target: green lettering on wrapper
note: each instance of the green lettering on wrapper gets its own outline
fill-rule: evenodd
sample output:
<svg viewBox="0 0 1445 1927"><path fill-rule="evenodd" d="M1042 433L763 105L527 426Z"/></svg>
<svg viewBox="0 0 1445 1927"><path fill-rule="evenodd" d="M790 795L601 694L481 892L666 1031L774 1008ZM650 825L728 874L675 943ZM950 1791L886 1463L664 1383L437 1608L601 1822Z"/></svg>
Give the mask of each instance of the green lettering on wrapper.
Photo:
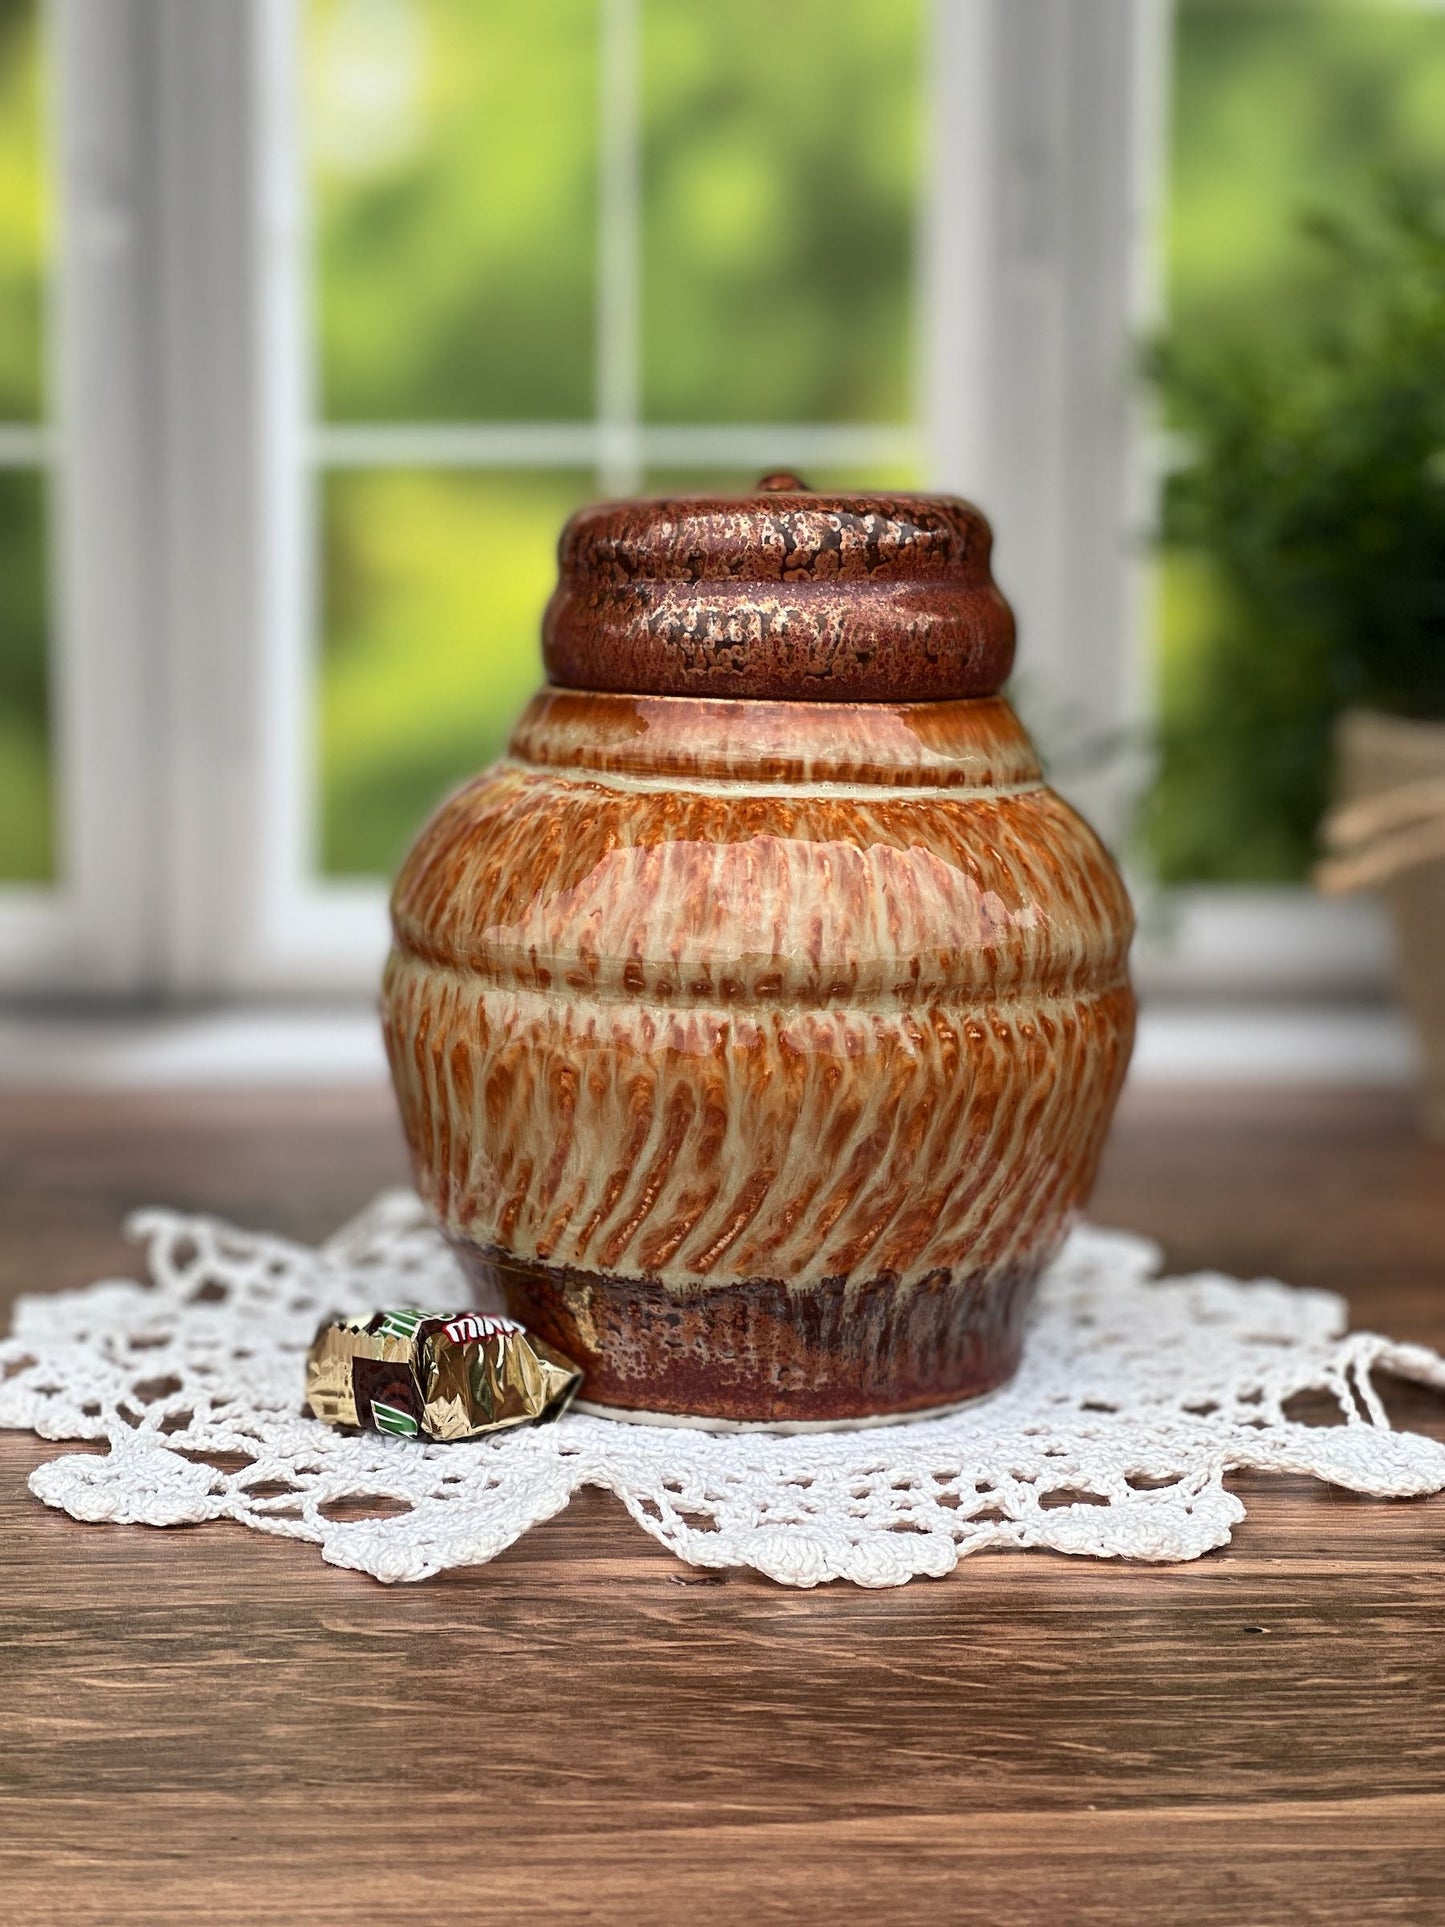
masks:
<svg viewBox="0 0 1445 1927"><path fill-rule="evenodd" d="M377 1430L395 1436L413 1438L418 1436L419 1428L416 1419L408 1412L374 1399L371 1403L372 1420Z"/></svg>
<svg viewBox="0 0 1445 1927"><path fill-rule="evenodd" d="M436 1314L416 1309L401 1308L384 1312L377 1328L376 1336L411 1339L422 1322Z"/></svg>

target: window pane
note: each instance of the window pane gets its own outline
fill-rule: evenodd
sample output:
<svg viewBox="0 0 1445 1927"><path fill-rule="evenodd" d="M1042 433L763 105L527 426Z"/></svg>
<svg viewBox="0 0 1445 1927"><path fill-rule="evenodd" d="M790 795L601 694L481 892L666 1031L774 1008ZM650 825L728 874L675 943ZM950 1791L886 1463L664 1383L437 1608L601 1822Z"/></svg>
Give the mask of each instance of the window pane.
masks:
<svg viewBox="0 0 1445 1927"><path fill-rule="evenodd" d="M0 881L49 881L53 871L51 782L46 675L46 588L43 478L32 471L0 471L0 702Z"/></svg>
<svg viewBox="0 0 1445 1927"><path fill-rule="evenodd" d="M1445 281L1436 244L1433 296L1410 285L1426 255L1391 240L1385 181L1413 178L1445 228L1445 12L1429 7L1291 0L1180 0L1177 12L1168 274L1170 337L1176 356L1206 382L1200 400L1172 399L1184 447L1227 449L1225 404L1237 411L1235 475L1246 476L1233 532L1177 545L1165 558L1161 602L1162 759L1148 826L1155 861L1166 880L1272 881L1303 877L1314 853L1315 825L1330 788L1332 726L1343 702L1360 699L1359 666L1384 635L1401 595L1442 596L1439 555L1415 568L1407 549L1428 548L1416 435L1445 444L1445 418L1429 349L1383 351L1390 316L1420 296L1445 318ZM1316 543L1331 517L1339 529L1320 600L1284 587L1288 544ZM1350 273L1308 228L1310 215L1354 225L1378 259ZM1362 548L1373 520L1385 540L1373 579ZM1351 597L1360 606L1355 638L1342 635ZM1337 349L1321 351L1323 325L1339 331ZM1262 378L1247 390L1239 370L1256 363ZM1229 455L1209 465L1218 479Z"/></svg>
<svg viewBox="0 0 1445 1927"><path fill-rule="evenodd" d="M42 95L36 0L0 0L0 422L37 421L42 411L42 308L48 220L42 152Z"/></svg>
<svg viewBox="0 0 1445 1927"><path fill-rule="evenodd" d="M727 6L698 6L687 0L644 0L643 298L645 415L656 421L907 420L912 414L912 270L918 181L922 6L915 0L880 7L867 0L731 0Z"/></svg>
<svg viewBox="0 0 1445 1927"><path fill-rule="evenodd" d="M500 754L516 713L541 682L540 617L555 582L557 537L566 515L596 492L591 473L368 471L332 474L325 486L325 634L320 705L321 857L328 874L391 874L429 810L446 791Z"/></svg>
<svg viewBox="0 0 1445 1927"><path fill-rule="evenodd" d="M307 103L319 261L317 300L323 413L332 420L583 418L592 412L598 0L310 0L306 44Z"/></svg>

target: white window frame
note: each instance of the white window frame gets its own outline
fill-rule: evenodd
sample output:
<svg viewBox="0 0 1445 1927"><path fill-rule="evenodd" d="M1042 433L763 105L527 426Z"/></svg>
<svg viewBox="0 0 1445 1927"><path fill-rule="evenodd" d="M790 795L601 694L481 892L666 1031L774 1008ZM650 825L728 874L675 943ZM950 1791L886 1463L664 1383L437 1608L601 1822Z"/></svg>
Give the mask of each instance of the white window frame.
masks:
<svg viewBox="0 0 1445 1927"><path fill-rule="evenodd" d="M297 0L49 0L60 233L53 338L54 425L33 440L55 478L53 712L62 885L0 892L0 988L50 995L183 999L370 991L386 944L384 887L317 877L311 807L315 477L321 467L592 465L602 493L628 493L649 466L877 466L924 457L929 481L979 499L998 530L998 574L1020 617L1022 694L1046 741L1054 722L1099 738L1137 732L1152 710L1143 534L1154 496L1150 432L1124 373L1132 344L1157 315L1157 205L1163 170L1170 6L1154 0L936 0L929 61L934 139L921 225L917 421L883 426L646 426L639 418L637 0L602 0L597 419L581 424L315 426L308 383L307 230L299 125ZM1171 891L1140 951L1145 983L1187 992L1373 990L1383 981L1384 945L1372 904L1322 902L1300 889ZM1119 825L1118 771L1067 786L1107 831Z"/></svg>
<svg viewBox="0 0 1445 1927"><path fill-rule="evenodd" d="M49 163L62 209L47 334L47 424L25 437L9 432L9 465L40 467L49 487L50 645L48 656L56 855L60 880L53 887L9 886L0 892L0 986L53 994L134 992L145 982L147 913L131 854L142 838L149 784L136 778L130 762L143 737L146 696L139 671L140 537L130 478L137 472L139 393L127 374L135 359L133 328L142 265L130 213L132 162L130 132L139 118L128 65L116 71L95 119L88 121L53 102ZM80 63L73 10L59 5L41 17L51 72ZM92 23L90 48L103 61L124 7Z"/></svg>

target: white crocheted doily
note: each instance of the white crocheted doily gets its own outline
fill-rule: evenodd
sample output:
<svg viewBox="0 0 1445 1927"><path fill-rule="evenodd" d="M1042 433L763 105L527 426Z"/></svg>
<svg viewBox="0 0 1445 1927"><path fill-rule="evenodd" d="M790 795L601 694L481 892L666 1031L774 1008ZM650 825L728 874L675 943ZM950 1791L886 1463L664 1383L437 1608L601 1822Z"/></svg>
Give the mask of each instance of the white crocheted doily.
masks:
<svg viewBox="0 0 1445 1927"><path fill-rule="evenodd" d="M1004 1390L952 1416L850 1434L712 1434L573 1415L553 1425L455 1445L339 1434L300 1413L305 1352L323 1316L403 1303L450 1309L467 1298L451 1259L411 1194L388 1194L317 1250L162 1210L138 1214L131 1228L145 1243L153 1283L114 1282L18 1301L12 1336L0 1342L0 1424L54 1439L107 1440L109 1452L64 1454L33 1472L31 1490L77 1519L163 1526L223 1519L320 1544L324 1559L392 1582L488 1560L591 1483L615 1492L641 1526L694 1566L746 1566L799 1587L840 1577L875 1588L948 1572L963 1555L991 1547L1040 1548L1093 1556L1183 1561L1226 1542L1245 1509L1222 1481L1235 1468L1308 1474L1370 1495L1420 1495L1445 1489L1445 1445L1391 1428L1370 1379L1376 1369L1445 1389L1445 1362L1433 1351L1346 1329L1346 1305L1332 1294L1210 1274L1160 1280L1158 1251L1136 1237L1080 1228L1042 1283L1019 1376ZM1331 1394L1340 1420L1323 1426L1292 1421L1285 1404L1306 1390Z"/></svg>

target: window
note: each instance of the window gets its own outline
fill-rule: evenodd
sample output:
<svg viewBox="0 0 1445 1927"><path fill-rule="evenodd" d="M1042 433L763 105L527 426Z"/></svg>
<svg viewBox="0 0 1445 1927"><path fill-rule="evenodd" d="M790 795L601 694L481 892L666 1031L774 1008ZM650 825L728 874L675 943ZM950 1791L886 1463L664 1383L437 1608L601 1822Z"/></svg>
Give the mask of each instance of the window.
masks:
<svg viewBox="0 0 1445 1927"><path fill-rule="evenodd" d="M786 27L808 59L778 59L776 10L765 0L706 10L659 0L558 0L521 10L501 0L310 0L305 39L321 485L322 641L317 694L315 863L326 877L389 874L438 795L501 751L511 720L538 682L537 635L561 522L578 504L603 492L747 486L769 467L798 464L819 484L848 468L913 480L915 230L919 203L923 19L916 0L882 11L863 0L791 0Z"/></svg>
<svg viewBox="0 0 1445 1927"><path fill-rule="evenodd" d="M556 530L570 508L598 493L746 487L770 467L794 467L819 486L955 484L992 501L1012 494L1002 570L1027 626L1043 725L1113 727L1134 697L1128 584L1113 560L1061 599L1050 577L1085 558L1101 516L1116 539L1132 459L1115 379L1125 318L1138 306L1150 119L1161 41L1147 9L1110 0L1088 24L1056 0L1009 8L906 0L881 12L856 0L791 0L788 59L766 0L701 10L672 0L553 0L523 16L500 0L309 0L304 19L305 141L311 205L310 284L320 651L299 711L310 718L309 790L300 798L306 863L291 892L298 949L334 973L364 955L368 977L382 939L377 879L393 868L430 801L500 748L512 717L537 680L537 622L553 577ZM1048 420L1038 403L1080 385L1105 419ZM1111 281L1106 301L1081 286L1077 238L1092 236ZM1102 91L1139 99L1139 111L1097 122L1085 113ZM994 363L1018 335L1035 365L997 372ZM1099 497L1081 518L1075 497L1086 470Z"/></svg>
<svg viewBox="0 0 1445 1927"><path fill-rule="evenodd" d="M1115 835L1123 824L1121 772L1070 751L1135 736L1152 700L1140 543L1152 487L1143 409L1121 374L1154 310L1170 8L1153 0L788 0L789 47L766 0L709 9L671 0L307 0L7 0L0 64L7 103L0 166L28 185L0 205L0 278L23 289L0 325L0 403L7 568L1 730L30 747L4 761L5 846L0 883L0 980L19 988L203 996L370 988L385 944L384 877L431 798L494 751L536 675L536 623L563 514L596 492L747 485L767 467L792 466L818 484L953 486L985 503L998 530L997 571L1021 618L1020 702L1072 792ZM1184 950L1213 982L1250 947L1199 924L1188 901ZM53 304L46 330L22 317L41 311L48 171L54 178ZM1288 969L1340 945L1299 929L1294 891Z"/></svg>

